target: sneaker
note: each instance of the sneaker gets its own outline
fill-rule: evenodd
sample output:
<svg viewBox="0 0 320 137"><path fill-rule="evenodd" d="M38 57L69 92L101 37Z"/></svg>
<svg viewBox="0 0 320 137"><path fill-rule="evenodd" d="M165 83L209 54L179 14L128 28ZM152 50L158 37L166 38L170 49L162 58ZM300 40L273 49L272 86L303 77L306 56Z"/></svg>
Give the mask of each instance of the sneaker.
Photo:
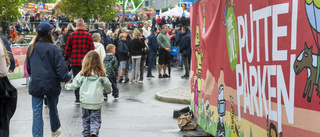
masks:
<svg viewBox="0 0 320 137"><path fill-rule="evenodd" d="M154 77L153 75L147 75L147 77L151 78L155 78Z"/></svg>
<svg viewBox="0 0 320 137"><path fill-rule="evenodd" d="M107 101L108 100L108 96L106 95L104 95L104 101Z"/></svg>
<svg viewBox="0 0 320 137"><path fill-rule="evenodd" d="M139 83L143 83L142 79L141 81L140 79Z"/></svg>
<svg viewBox="0 0 320 137"><path fill-rule="evenodd" d="M58 137L61 133L61 129L60 127L57 131L53 132L51 132L51 137Z"/></svg>
<svg viewBox="0 0 320 137"><path fill-rule="evenodd" d="M128 83L129 82L129 78L127 78L124 82L124 83Z"/></svg>
<svg viewBox="0 0 320 137"><path fill-rule="evenodd" d="M163 78L162 74L158 74L160 75L158 76L159 78Z"/></svg>
<svg viewBox="0 0 320 137"><path fill-rule="evenodd" d="M122 83L123 79L121 77L118 82L118 83Z"/></svg>
<svg viewBox="0 0 320 137"><path fill-rule="evenodd" d="M189 79L189 75L185 74L186 75L181 76L182 79Z"/></svg>
<svg viewBox="0 0 320 137"><path fill-rule="evenodd" d="M90 137L97 137L97 136L95 132L93 132Z"/></svg>
<svg viewBox="0 0 320 137"><path fill-rule="evenodd" d="M78 101L77 99L75 102L76 105L79 105L80 103L79 99Z"/></svg>
<svg viewBox="0 0 320 137"><path fill-rule="evenodd" d="M114 96L114 100L115 98L116 100L120 97L118 96Z"/></svg>
<svg viewBox="0 0 320 137"><path fill-rule="evenodd" d="M170 76L166 74L165 75L164 73L163 78L170 78Z"/></svg>

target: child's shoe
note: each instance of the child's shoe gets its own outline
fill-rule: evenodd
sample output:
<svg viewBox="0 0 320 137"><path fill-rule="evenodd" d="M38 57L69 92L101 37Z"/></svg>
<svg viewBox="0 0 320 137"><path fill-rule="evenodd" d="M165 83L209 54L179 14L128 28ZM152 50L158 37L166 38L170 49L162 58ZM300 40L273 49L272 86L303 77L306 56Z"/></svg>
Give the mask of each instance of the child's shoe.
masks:
<svg viewBox="0 0 320 137"><path fill-rule="evenodd" d="M61 129L60 127L57 131L53 132L51 132L51 137L58 137L61 133Z"/></svg>

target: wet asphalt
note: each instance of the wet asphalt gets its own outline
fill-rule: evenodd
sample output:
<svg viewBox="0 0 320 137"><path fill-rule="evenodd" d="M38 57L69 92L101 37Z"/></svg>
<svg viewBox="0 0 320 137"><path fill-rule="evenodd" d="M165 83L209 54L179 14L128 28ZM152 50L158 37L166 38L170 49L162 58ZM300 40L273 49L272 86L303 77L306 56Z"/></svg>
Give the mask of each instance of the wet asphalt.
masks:
<svg viewBox="0 0 320 137"><path fill-rule="evenodd" d="M102 122L99 137L181 137L185 134L191 134L195 131L185 131L181 132L177 124L177 119L172 118L173 116L173 110L182 108L188 106L188 105L161 102L155 99L155 93L162 91L179 87L186 87L190 84L189 80L179 78L184 74L184 71L172 67L171 78L164 79L159 79L156 69L153 69L153 74L156 78L146 78L146 72L145 72L143 84L134 84L124 83L118 84L120 91L119 99L115 100L110 94L108 101L105 101L102 108ZM26 81L25 79L19 79L17 80L11 80L12 84L18 89L18 103L16 112L11 120L10 129L10 137L32 137L32 116L31 97L28 93L27 86L25 85ZM62 133L59 137L82 137L82 117L80 105L74 105L75 97L73 91L67 91L63 90L59 98L58 110L61 123ZM47 107L44 107L43 111L44 127L44 137L49 137L51 132L50 130L49 111Z"/></svg>

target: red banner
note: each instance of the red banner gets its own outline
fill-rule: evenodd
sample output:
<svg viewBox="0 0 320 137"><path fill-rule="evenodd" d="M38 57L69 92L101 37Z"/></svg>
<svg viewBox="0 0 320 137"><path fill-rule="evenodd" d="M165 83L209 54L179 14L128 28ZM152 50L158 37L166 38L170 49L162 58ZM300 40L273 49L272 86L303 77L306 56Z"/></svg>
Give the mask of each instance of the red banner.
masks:
<svg viewBox="0 0 320 137"><path fill-rule="evenodd" d="M255 137L300 136L320 136L320 118L316 117L320 114L320 52L320 42L318 36L320 32L320 0L266 0L262 1L244 0L207 0L195 3L191 9L191 41L192 45L191 84L191 105L198 124L207 132L218 137L231 136Z"/></svg>

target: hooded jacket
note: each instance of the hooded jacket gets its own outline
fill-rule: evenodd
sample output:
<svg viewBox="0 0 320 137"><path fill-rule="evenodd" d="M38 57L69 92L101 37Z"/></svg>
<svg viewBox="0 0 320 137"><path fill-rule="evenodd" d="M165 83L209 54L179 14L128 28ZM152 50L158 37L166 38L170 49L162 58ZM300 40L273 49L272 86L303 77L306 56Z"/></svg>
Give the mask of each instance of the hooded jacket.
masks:
<svg viewBox="0 0 320 137"><path fill-rule="evenodd" d="M44 42L41 40L35 44L31 57L29 56L30 50L32 46L29 46L26 58L27 71L30 76L29 89L29 94L34 96L53 95L59 95L61 91L61 87L60 82L65 82L69 81L71 77L68 73L68 68L65 62L59 49L55 44Z"/></svg>
<svg viewBox="0 0 320 137"><path fill-rule="evenodd" d="M94 42L95 49L93 50L96 51L100 56L101 61L103 61L103 59L104 59L106 55L104 47L101 43L97 42Z"/></svg>
<svg viewBox="0 0 320 137"><path fill-rule="evenodd" d="M65 88L68 90L74 90L80 87L80 93L79 91L81 105L83 108L93 110L97 110L102 108L102 104L104 101L103 90L106 90L107 93L110 93L112 90L111 84L108 78L106 77L104 77L98 76L92 73L92 76L87 77L79 75L82 73L80 71L73 80L73 82L65 85Z"/></svg>
<svg viewBox="0 0 320 137"><path fill-rule="evenodd" d="M107 54L103 61L104 66L106 70L106 73L108 77L116 77L118 65L118 62L115 55L111 53L107 53Z"/></svg>

